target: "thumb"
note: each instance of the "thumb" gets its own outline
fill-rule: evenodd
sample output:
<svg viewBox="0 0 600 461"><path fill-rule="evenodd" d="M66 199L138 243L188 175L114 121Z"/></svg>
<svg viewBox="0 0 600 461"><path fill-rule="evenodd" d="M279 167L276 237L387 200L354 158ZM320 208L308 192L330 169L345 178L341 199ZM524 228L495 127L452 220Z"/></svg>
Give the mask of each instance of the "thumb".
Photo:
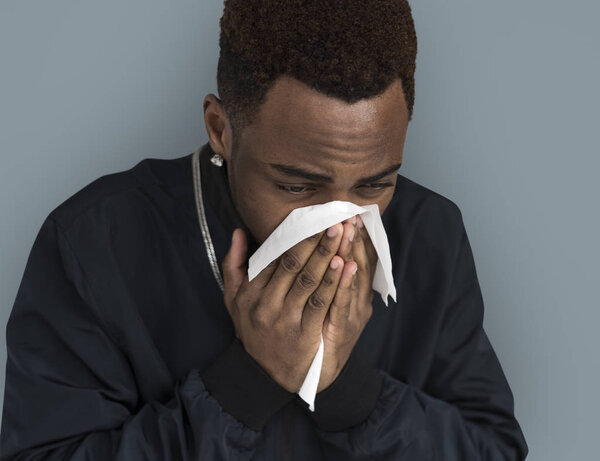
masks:
<svg viewBox="0 0 600 461"><path fill-rule="evenodd" d="M231 314L231 301L235 296L246 276L245 262L247 249L247 240L244 230L237 228L233 231L231 245L222 263L224 286L225 303L227 308Z"/></svg>

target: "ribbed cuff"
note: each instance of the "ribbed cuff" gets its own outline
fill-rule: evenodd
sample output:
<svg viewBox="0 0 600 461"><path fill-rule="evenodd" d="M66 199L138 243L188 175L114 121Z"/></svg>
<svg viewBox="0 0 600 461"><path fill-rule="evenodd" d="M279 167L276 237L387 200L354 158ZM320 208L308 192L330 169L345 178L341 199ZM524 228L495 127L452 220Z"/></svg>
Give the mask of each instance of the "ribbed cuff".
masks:
<svg viewBox="0 0 600 461"><path fill-rule="evenodd" d="M202 379L207 390L219 403L224 410L253 430L260 431L272 415L294 398L295 394L289 392L270 377L246 351L237 337L233 342L202 374Z"/></svg>
<svg viewBox="0 0 600 461"><path fill-rule="evenodd" d="M370 364L354 352L350 356L345 366L340 374L332 384L316 395L315 404L315 412L310 414L318 427L323 430L333 432L346 430L366 420L374 408L379 397L382 384L382 377Z"/></svg>

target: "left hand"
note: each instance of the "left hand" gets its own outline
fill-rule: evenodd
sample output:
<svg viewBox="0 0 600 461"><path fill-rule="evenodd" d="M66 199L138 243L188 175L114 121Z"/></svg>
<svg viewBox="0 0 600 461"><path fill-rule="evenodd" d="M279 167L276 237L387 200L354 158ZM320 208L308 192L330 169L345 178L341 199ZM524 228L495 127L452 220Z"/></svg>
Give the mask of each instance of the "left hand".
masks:
<svg viewBox="0 0 600 461"><path fill-rule="evenodd" d="M326 388L339 376L356 343L372 314L372 302L373 296L372 283L377 261L377 253L360 218L357 214L355 224L352 217L343 222L344 232L338 253L343 258L344 262L342 273L335 296L323 325L324 357L317 393ZM353 233L353 239L350 243L349 238ZM352 273L357 268L356 273Z"/></svg>

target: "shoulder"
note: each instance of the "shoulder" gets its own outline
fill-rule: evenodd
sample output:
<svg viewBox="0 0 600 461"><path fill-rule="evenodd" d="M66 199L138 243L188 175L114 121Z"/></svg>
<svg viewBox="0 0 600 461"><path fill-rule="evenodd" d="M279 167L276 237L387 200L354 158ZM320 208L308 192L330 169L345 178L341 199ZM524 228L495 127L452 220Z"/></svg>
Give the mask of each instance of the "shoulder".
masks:
<svg viewBox="0 0 600 461"><path fill-rule="evenodd" d="M457 203L440 193L399 174L398 177L393 197L384 214L397 221L408 222L414 222L422 220L426 220L431 224L437 224L445 228L449 226L455 226L460 221L462 221L462 213Z"/></svg>
<svg viewBox="0 0 600 461"><path fill-rule="evenodd" d="M383 214L382 219L388 235L391 247L396 251L403 251L410 247L411 251L419 249L425 251L427 255L432 256L437 253L446 255L456 247L456 243L461 239L464 228L462 213L457 203L440 193L399 174L397 180L393 198Z"/></svg>
<svg viewBox="0 0 600 461"><path fill-rule="evenodd" d="M144 193L156 189L176 189L182 186L188 174L191 183L191 153L171 159L163 158L144 158L129 169L113 172L103 175L92 181L73 194L57 206L49 213L49 217L53 219L64 229L68 230L82 217L92 215L99 216L106 215L134 204L138 205L143 202Z"/></svg>

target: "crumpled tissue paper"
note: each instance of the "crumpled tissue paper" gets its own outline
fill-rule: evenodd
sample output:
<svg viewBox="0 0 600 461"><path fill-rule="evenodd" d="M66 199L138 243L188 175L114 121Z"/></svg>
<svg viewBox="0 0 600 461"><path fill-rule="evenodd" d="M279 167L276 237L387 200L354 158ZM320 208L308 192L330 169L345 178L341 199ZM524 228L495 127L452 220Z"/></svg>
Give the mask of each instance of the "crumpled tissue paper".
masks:
<svg viewBox="0 0 600 461"><path fill-rule="evenodd" d="M392 275L391 258L387 236L380 217L378 204L373 204L361 206L345 201L332 201L326 203L294 209L267 238L249 259L248 276L250 282L255 277L271 262L276 259L287 250L306 238L322 231L355 215L360 215L378 256L378 259L372 286L374 290L379 292L387 307L389 295L396 302L396 291ZM314 404L323 361L324 347L322 334L320 345L298 394L309 406L310 411L314 411Z"/></svg>

